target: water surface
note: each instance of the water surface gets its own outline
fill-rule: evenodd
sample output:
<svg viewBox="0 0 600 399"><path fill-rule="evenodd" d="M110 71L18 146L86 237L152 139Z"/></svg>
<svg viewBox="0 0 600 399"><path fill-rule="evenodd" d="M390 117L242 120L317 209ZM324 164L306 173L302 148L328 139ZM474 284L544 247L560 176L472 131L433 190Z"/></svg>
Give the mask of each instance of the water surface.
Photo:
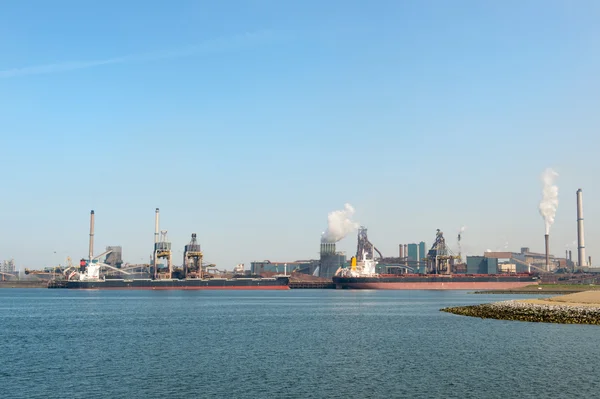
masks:
<svg viewBox="0 0 600 399"><path fill-rule="evenodd" d="M233 291L146 291L77 291L34 289L4 289L0 294L0 398L184 398L207 397L250 398L451 398L557 398L594 397L600 390L597 368L600 351L598 326L544 324L470 318L439 312L442 307L514 299L518 297L499 295L475 295L462 291L368 291L294 290L285 292Z"/></svg>

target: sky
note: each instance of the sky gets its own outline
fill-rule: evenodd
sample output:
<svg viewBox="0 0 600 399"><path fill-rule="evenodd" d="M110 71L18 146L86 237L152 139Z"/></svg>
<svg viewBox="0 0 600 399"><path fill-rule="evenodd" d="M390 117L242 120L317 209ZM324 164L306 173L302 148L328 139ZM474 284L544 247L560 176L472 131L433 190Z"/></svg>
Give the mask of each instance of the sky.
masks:
<svg viewBox="0 0 600 399"><path fill-rule="evenodd" d="M355 220L368 228L369 237L386 257L398 254L398 244L424 241L430 246L439 227L452 247L461 225L467 227L462 240L463 253L477 255L488 249L518 251L523 246L543 252L545 227L537 207L542 197L541 173L549 166L558 173L559 205L549 236L552 253L563 256L568 247L576 253L576 189L583 188L586 252L600 263L600 190L597 183L600 116L600 4L596 1L432 1L272 0L143 2L3 0L0 15L0 164L3 173L0 242L0 259L14 258L18 267L39 268L87 256L90 209L96 213L95 254L110 245L121 245L126 263L147 262L152 251L155 207L161 209L161 229L167 230L177 265L192 233L197 233L206 260L225 269L255 260L287 261L318 258L320 237L327 225L327 214L349 203L356 209ZM356 237L354 232L337 244L340 251L355 252Z"/></svg>

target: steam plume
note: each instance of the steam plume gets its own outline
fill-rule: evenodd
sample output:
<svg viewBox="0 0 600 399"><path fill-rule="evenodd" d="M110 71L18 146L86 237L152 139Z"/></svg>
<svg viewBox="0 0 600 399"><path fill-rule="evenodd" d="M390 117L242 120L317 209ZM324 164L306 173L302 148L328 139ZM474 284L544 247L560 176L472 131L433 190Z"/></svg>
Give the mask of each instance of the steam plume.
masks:
<svg viewBox="0 0 600 399"><path fill-rule="evenodd" d="M466 229L466 226L462 226L459 231L457 238L458 246L458 248L459 256L462 252L461 239L463 234Z"/></svg>
<svg viewBox="0 0 600 399"><path fill-rule="evenodd" d="M539 210L545 222L545 230L546 234L549 234L550 228L554 221L556 212L558 205L558 188L553 182L558 175L552 168L547 168L542 175L543 189L543 196L539 206Z"/></svg>
<svg viewBox="0 0 600 399"><path fill-rule="evenodd" d="M348 234L360 227L358 223L352 221L352 217L355 212L354 208L350 204L346 203L343 210L332 211L328 215L328 226L326 230L322 235L321 242L334 243L341 240Z"/></svg>
<svg viewBox="0 0 600 399"><path fill-rule="evenodd" d="M458 240L460 243L463 234L465 231L466 230L466 226L462 226L459 231L458 236Z"/></svg>

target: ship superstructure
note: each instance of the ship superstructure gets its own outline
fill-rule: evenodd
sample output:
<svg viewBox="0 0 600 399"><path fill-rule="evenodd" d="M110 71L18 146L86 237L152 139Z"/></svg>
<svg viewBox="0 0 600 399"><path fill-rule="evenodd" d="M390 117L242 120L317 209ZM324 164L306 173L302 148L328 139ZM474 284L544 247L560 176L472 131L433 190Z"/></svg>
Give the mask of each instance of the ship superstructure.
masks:
<svg viewBox="0 0 600 399"><path fill-rule="evenodd" d="M347 277L370 277L379 276L376 272L376 268L377 262L373 257L373 251L367 252L366 248L362 248L362 256L360 261L357 261L357 257L355 256L352 257L350 267L346 268L342 268L338 270L336 276Z"/></svg>

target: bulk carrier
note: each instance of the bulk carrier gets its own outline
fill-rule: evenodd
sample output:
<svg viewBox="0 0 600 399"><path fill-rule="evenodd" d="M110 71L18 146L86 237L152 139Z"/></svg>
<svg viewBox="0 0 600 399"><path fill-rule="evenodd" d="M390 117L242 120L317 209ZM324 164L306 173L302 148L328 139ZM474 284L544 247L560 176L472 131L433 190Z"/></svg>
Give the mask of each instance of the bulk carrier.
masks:
<svg viewBox="0 0 600 399"><path fill-rule="evenodd" d="M159 236L159 208L155 210L155 238L152 265L147 266L148 272L143 276L135 275L143 278L131 278L132 274L126 271L99 261L100 257L111 251L93 257L94 229L94 210L90 215L90 226L89 259L81 259L78 269L72 266L64 270L63 276L59 279L49 280L48 288L84 289L163 290L289 290L289 276L274 276L266 279L260 276L243 276L243 266L234 271L234 275L229 278L216 277L207 272L207 267L215 265L202 265L203 255L194 233L190 243L185 248L182 267L178 269L173 268L171 244L167 239L166 231L161 231ZM106 271L110 271L117 274L112 276ZM160 264L161 259L164 263Z"/></svg>
<svg viewBox="0 0 600 399"><path fill-rule="evenodd" d="M131 279L101 278L97 273L101 266L92 265L88 267L85 273L79 275L78 279L53 280L49 282L48 287L53 288L80 289L113 289L132 290L136 289L149 290L199 290L203 289L208 290L285 290L289 289L289 277L285 276L278 276L271 278L264 278L260 277L256 278L237 277L229 278L211 278L159 279Z"/></svg>
<svg viewBox="0 0 600 399"><path fill-rule="evenodd" d="M374 257L374 246L365 238L366 242L362 243L359 236L359 243L356 257L352 257L350 267L338 269L332 280L337 289L420 290L488 290L517 288L526 286L539 284L538 277L531 273L508 273L478 274L456 273L455 263L460 262L460 256L452 255L446 245L442 232L438 229L436 239L425 260L424 273L415 273L415 269L422 269L417 266L411 268L408 264L395 266L396 274L382 274L376 273L377 262ZM357 262L357 258L360 254L361 260Z"/></svg>

